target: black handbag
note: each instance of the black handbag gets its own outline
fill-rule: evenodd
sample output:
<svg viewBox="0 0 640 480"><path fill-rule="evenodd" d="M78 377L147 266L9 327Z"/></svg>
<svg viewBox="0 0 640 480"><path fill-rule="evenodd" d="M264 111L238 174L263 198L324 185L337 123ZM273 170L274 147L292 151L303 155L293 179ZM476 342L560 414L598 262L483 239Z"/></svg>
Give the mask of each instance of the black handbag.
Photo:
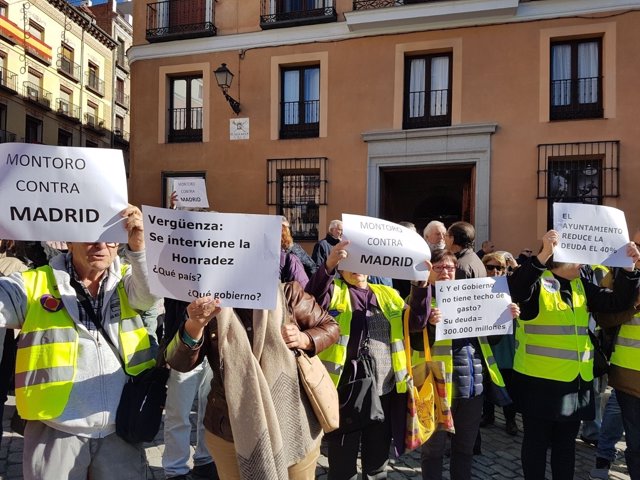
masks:
<svg viewBox="0 0 640 480"><path fill-rule="evenodd" d="M167 382L170 371L166 366L158 366L144 371L136 376L130 376L123 388L116 416L116 433L126 441L133 444L152 441L158 433L161 422L167 394Z"/></svg>
<svg viewBox="0 0 640 480"><path fill-rule="evenodd" d="M610 353L608 357L603 349L600 340L596 335L590 330L588 331L593 347L594 356L593 359L593 371L594 379L608 373L609 367L609 361Z"/></svg>
<svg viewBox="0 0 640 480"><path fill-rule="evenodd" d="M167 394L167 382L170 371L161 359L156 365L134 376L129 375L123 389L116 413L116 433L127 442L133 444L152 441L158 433L161 422ZM100 319L94 310L85 291L75 279L71 283L78 295L81 305L91 320L102 334L113 351L124 367L124 363L117 348L105 330Z"/></svg>
<svg viewBox="0 0 640 480"><path fill-rule="evenodd" d="M341 435L362 429L374 423L383 422L385 418L384 413L378 392L376 377L376 361L369 353L369 334L365 324L366 336L360 348L358 357L346 366L344 373L349 376L342 380L337 387L340 407L340 425L338 429L326 435Z"/></svg>

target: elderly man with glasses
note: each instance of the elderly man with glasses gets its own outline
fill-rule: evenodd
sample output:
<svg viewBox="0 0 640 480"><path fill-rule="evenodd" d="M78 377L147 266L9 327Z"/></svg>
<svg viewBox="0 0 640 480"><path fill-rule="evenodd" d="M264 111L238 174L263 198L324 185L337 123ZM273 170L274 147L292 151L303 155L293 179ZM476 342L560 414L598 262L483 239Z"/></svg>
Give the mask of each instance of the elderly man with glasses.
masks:
<svg viewBox="0 0 640 480"><path fill-rule="evenodd" d="M142 214L138 208L129 205L122 213L128 234L128 244L124 251L126 265L117 255L118 243L69 243L69 252L54 257L48 265L0 279L0 326L21 330L18 342L15 386L17 411L27 422L24 435L23 478L27 480L68 479L72 480L137 479L146 479L146 460L141 444L129 444L115 434L115 419L121 393L127 378L155 365L157 342L155 336L155 316L149 312L158 300L150 292L145 259Z"/></svg>

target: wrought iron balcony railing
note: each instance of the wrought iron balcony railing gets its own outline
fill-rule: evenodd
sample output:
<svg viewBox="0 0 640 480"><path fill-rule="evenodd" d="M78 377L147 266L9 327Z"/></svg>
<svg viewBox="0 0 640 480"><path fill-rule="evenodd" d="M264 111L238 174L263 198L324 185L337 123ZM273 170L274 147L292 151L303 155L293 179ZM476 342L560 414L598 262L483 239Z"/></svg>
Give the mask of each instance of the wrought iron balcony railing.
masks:
<svg viewBox="0 0 640 480"><path fill-rule="evenodd" d="M594 118L602 118L604 114L602 99L602 77L584 77L586 78L556 80L551 81L550 96L550 120L560 120Z"/></svg>
<svg viewBox="0 0 640 480"><path fill-rule="evenodd" d="M55 101L55 111L59 114L72 119L79 120L80 118L80 110L79 106L74 105L67 100L58 97Z"/></svg>
<svg viewBox="0 0 640 480"><path fill-rule="evenodd" d="M58 71L68 77L76 81L80 79L81 75L81 66L73 62L61 54L58 55L57 65Z"/></svg>
<svg viewBox="0 0 640 480"><path fill-rule="evenodd" d="M50 108L51 104L51 93L33 82L25 81L23 84L23 95L25 99L46 108Z"/></svg>
<svg viewBox="0 0 640 480"><path fill-rule="evenodd" d="M124 48L119 48L117 49L116 58L116 65L124 70L128 72L129 71L129 67L128 60L125 53Z"/></svg>
<svg viewBox="0 0 640 480"><path fill-rule="evenodd" d="M128 143L130 139L130 135L129 132L119 129L115 129L113 132L114 141L122 143L123 142Z"/></svg>
<svg viewBox="0 0 640 480"><path fill-rule="evenodd" d="M105 92L105 82L98 77L98 76L91 72L87 72L86 77L86 86L88 89L101 96L104 96Z"/></svg>
<svg viewBox="0 0 640 480"><path fill-rule="evenodd" d="M440 90L420 91L414 91L409 93L406 99L403 125L403 129L427 128L451 126L451 94L449 89L438 89Z"/></svg>
<svg viewBox="0 0 640 480"><path fill-rule="evenodd" d="M394 7L407 5L412 4L431 3L442 0L353 0L353 10L364 10L384 8Z"/></svg>
<svg viewBox="0 0 640 480"><path fill-rule="evenodd" d="M125 94L124 91L119 90L115 90L115 102L124 108L128 109L129 107L129 102L130 98L129 95Z"/></svg>
<svg viewBox="0 0 640 480"><path fill-rule="evenodd" d="M102 133L106 132L104 120L100 118L96 115L89 113L84 113L85 126L97 132Z"/></svg>
<svg viewBox="0 0 640 480"><path fill-rule="evenodd" d="M286 27L333 22L337 21L337 15L335 5L335 0L299 0L295 1L287 0L261 0L261 10L260 25L262 29L281 28Z"/></svg>
<svg viewBox="0 0 640 480"><path fill-rule="evenodd" d="M170 143L191 142L202 142L203 114L203 110L201 106L194 108L179 108L169 109L170 127L168 139Z"/></svg>
<svg viewBox="0 0 640 480"><path fill-rule="evenodd" d="M146 31L146 39L150 42L156 42L212 36L216 35L216 28L214 24L214 1L200 0L168 0L160 2L152 3L147 5Z"/></svg>
<svg viewBox="0 0 640 480"><path fill-rule="evenodd" d="M282 102L282 121L280 129L280 139L319 137L319 99L299 102Z"/></svg>
<svg viewBox="0 0 640 480"><path fill-rule="evenodd" d="M3 67L0 67L0 86L10 90L17 93L17 79L18 75L10 71Z"/></svg>

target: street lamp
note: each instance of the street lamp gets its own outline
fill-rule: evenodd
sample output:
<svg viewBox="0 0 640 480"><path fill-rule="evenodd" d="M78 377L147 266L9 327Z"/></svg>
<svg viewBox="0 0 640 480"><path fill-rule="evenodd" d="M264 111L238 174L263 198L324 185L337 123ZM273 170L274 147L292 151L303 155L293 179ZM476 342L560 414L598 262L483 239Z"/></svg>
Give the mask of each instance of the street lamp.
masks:
<svg viewBox="0 0 640 480"><path fill-rule="evenodd" d="M240 103L228 94L228 90L232 82L234 76L228 68L227 69L226 63L222 63L214 72L218 86L220 87L224 96L230 105L235 114L239 114L241 110Z"/></svg>

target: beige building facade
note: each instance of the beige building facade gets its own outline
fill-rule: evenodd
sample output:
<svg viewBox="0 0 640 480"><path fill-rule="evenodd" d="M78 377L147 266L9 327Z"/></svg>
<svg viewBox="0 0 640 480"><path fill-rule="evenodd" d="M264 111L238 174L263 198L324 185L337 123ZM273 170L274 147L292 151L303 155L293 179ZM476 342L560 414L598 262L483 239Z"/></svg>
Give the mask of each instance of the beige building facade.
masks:
<svg viewBox="0 0 640 480"><path fill-rule="evenodd" d="M637 74L640 70L640 0L451 0L447 1L387 0L180 0L155 2L134 2L134 43L129 52L131 75L131 144L130 199L135 204L166 205L173 177L205 176L211 205L217 211L286 214L297 239L307 246L324 236L329 221L345 213L363 214L395 221L412 221L421 229L429 220L467 220L476 226L478 243L490 237L498 248L513 251L536 246L542 233L551 226L551 206L554 201L581 202L614 206L625 211L630 230L640 225L635 186L640 176L640 132L636 117L640 104ZM224 96L213 73L224 64L234 77Z"/></svg>
<svg viewBox="0 0 640 480"><path fill-rule="evenodd" d="M27 2L8 0L0 0L0 141L35 143L69 146L110 147L112 143L111 135L113 107L113 50L116 44L107 33L96 25L95 19L88 13L62 0L31 0Z"/></svg>

